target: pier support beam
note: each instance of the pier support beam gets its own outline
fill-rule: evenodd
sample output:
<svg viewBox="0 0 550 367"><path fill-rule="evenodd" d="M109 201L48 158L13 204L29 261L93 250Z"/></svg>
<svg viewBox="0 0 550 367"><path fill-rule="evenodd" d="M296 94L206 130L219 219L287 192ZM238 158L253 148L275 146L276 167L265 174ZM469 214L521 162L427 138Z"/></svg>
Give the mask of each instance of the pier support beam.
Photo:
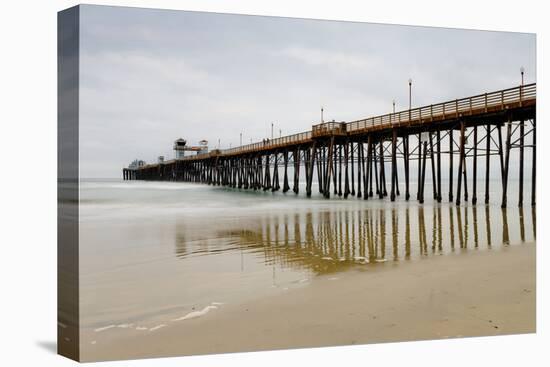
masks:
<svg viewBox="0 0 550 367"><path fill-rule="evenodd" d="M363 182L364 182L365 193L364 197L366 201L370 196L373 196L369 193L372 192L372 185L373 163L372 155L373 149L373 145L372 141L373 139L371 135L369 135L367 143L367 153L365 173Z"/></svg>
<svg viewBox="0 0 550 367"><path fill-rule="evenodd" d="M440 130L437 130L436 134L437 144L436 142L437 156L437 202L441 203L442 199L441 177L441 137Z"/></svg>
<svg viewBox="0 0 550 367"><path fill-rule="evenodd" d="M369 153L367 150L367 157L365 161L366 167L364 166L365 175L364 182L364 187L365 191L364 194L368 197L374 197L374 195L381 195L382 191L381 182L379 174L378 148L378 144L375 140L373 135L371 139L371 143L370 162L369 159ZM374 186L373 181L375 184Z"/></svg>
<svg viewBox="0 0 550 367"><path fill-rule="evenodd" d="M338 196L342 197L342 144L339 144L338 149L338 167L339 165L338 172Z"/></svg>
<svg viewBox="0 0 550 367"><path fill-rule="evenodd" d="M362 183L363 179L362 174L362 163L361 165L362 159L363 143L358 141L357 146L357 164L358 168L357 185L358 186L357 197L360 198L362 197ZM371 135L370 137L370 134L368 138L369 142L369 147L370 145ZM365 195L367 195L366 189L365 191Z"/></svg>
<svg viewBox="0 0 550 367"><path fill-rule="evenodd" d="M478 131L477 126L474 126L474 131L473 132L474 136L473 157L473 172L472 193L472 204L476 205L477 201L477 157L478 135Z"/></svg>
<svg viewBox="0 0 550 367"><path fill-rule="evenodd" d="M426 168L427 148L427 142L426 140L423 144L424 146L422 160L422 164L421 175L419 193L419 201L420 203L424 203L424 190L425 178Z"/></svg>
<svg viewBox="0 0 550 367"><path fill-rule="evenodd" d="M350 193L349 176L348 168L349 162L349 148L350 144L347 140L345 143L344 155L345 175L344 179L345 183L344 192L344 198L348 197Z"/></svg>
<svg viewBox="0 0 550 367"><path fill-rule="evenodd" d="M333 143L333 171L332 178L333 176L334 195L338 195L338 171L339 173L338 164L338 147L336 143Z"/></svg>
<svg viewBox="0 0 550 367"><path fill-rule="evenodd" d="M276 152L274 155L274 160L273 175L272 192L278 191L280 188L279 182L278 165L278 161L279 153Z"/></svg>
<svg viewBox="0 0 550 367"><path fill-rule="evenodd" d="M458 179L457 184L456 205L459 206L461 201L461 188L463 173L462 171L463 169L465 150L465 125L462 120L460 123L460 134L459 157Z"/></svg>
<svg viewBox="0 0 550 367"><path fill-rule="evenodd" d="M331 196L330 195L331 174L333 174L334 155L334 138L333 136L330 140L327 153L327 163L325 177L325 181L324 179L325 185L324 195L327 199Z"/></svg>
<svg viewBox="0 0 550 367"><path fill-rule="evenodd" d="M310 161L308 166L307 183L306 192L308 197L311 197L312 188L313 176L315 162L316 150L316 142L314 142L312 146L310 151L308 151L309 159Z"/></svg>
<svg viewBox="0 0 550 367"><path fill-rule="evenodd" d="M293 190L295 194L299 194L299 181L300 161L300 148L298 147L294 150L293 154L294 168L294 177Z"/></svg>
<svg viewBox="0 0 550 367"><path fill-rule="evenodd" d="M283 155L284 163L284 170L283 189L283 193L284 193L288 192L290 188L289 186L288 179L288 175L287 171L288 167L288 150L285 150Z"/></svg>
<svg viewBox="0 0 550 367"><path fill-rule="evenodd" d="M376 195L379 195L381 191L381 188L379 184L378 167L378 163L377 150L376 143L373 142L373 154L372 152L373 160L373 173L375 184L375 191ZM373 196L371 195L370 195L370 191L368 196Z"/></svg>
<svg viewBox="0 0 550 367"><path fill-rule="evenodd" d="M432 132L429 132L429 143L431 166L432 186L433 196L433 200L436 201L437 199L437 182L434 153L433 135Z"/></svg>
<svg viewBox="0 0 550 367"><path fill-rule="evenodd" d="M453 130L452 128L449 132L449 185L449 202L453 202L453 161L454 151L453 153L454 147L454 137Z"/></svg>
<svg viewBox="0 0 550 367"><path fill-rule="evenodd" d="M390 199L391 201L395 201L396 194L397 172L397 159L396 155L397 151L397 130L393 128L392 137L392 163L391 184L392 184L391 189Z"/></svg>
<svg viewBox="0 0 550 367"><path fill-rule="evenodd" d="M535 116L533 119L533 160L532 158L533 167L531 173L531 206L536 206L536 191L537 185L536 187L537 177L537 124L536 126L537 119Z"/></svg>
<svg viewBox="0 0 550 367"><path fill-rule="evenodd" d="M270 165L270 155L268 152L265 157L265 172L264 181L263 190L266 191L271 188L271 184Z"/></svg>
<svg viewBox="0 0 550 367"><path fill-rule="evenodd" d="M408 201L410 197L409 182L410 163L409 158L409 136L405 135L403 139L404 159L405 180L406 192L405 197L406 201Z"/></svg>
<svg viewBox="0 0 550 367"><path fill-rule="evenodd" d="M511 128L512 128L511 120L509 119L507 126L507 132L506 143L505 150L506 148L503 176L502 181L503 179L503 186L502 199L501 208L506 208L507 204L507 192L508 186L509 166L511 147L511 138L512 132Z"/></svg>
<svg viewBox="0 0 550 367"><path fill-rule="evenodd" d="M504 156L503 152L504 150L503 146L502 131L502 127L500 124L498 127L498 151L500 163L501 177L501 183L505 182L504 181Z"/></svg>
<svg viewBox="0 0 550 367"><path fill-rule="evenodd" d="M381 147L381 172L383 180L380 182L383 182L383 186L381 185L381 189L383 188L383 195L384 197L388 195L387 191L386 180L385 162L384 151L385 153L384 144L384 139L382 138L380 143Z"/></svg>
<svg viewBox="0 0 550 367"><path fill-rule="evenodd" d="M486 129L486 154L485 187L485 204L489 204L489 189L490 171L490 167L491 145L491 125L487 122Z"/></svg>
<svg viewBox="0 0 550 367"><path fill-rule="evenodd" d="M322 155L321 150L325 149L322 146L316 149L316 164L317 172L318 190L321 195L323 192L323 187L322 180L323 176L322 163Z"/></svg>
<svg viewBox="0 0 550 367"><path fill-rule="evenodd" d="M354 196L355 196L355 187L354 168L355 164L354 155L354 147L353 142L350 142L351 159L350 164L351 162L351 195Z"/></svg>
<svg viewBox="0 0 550 367"><path fill-rule="evenodd" d="M525 134L524 128L525 124L523 118L520 121L520 134L519 143L520 147L519 168L519 191L518 206L521 208L523 205L523 191L524 169L524 132Z"/></svg>
<svg viewBox="0 0 550 367"><path fill-rule="evenodd" d="M421 133L419 133L418 136L418 162L417 183L417 200L420 200L421 178L422 172L421 173L422 159L422 148Z"/></svg>
<svg viewBox="0 0 550 367"><path fill-rule="evenodd" d="M385 166L384 157L384 140L381 136L379 144L380 170L379 174L380 176L380 181L379 198L381 199L388 194L386 192L385 189L385 173L384 164Z"/></svg>

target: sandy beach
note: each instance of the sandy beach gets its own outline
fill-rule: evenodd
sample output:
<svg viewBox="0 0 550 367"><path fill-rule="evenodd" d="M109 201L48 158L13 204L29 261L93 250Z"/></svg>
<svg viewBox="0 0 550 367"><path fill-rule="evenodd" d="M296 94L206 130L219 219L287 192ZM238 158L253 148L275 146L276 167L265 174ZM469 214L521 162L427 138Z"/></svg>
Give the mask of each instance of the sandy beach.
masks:
<svg viewBox="0 0 550 367"><path fill-rule="evenodd" d="M488 336L535 332L535 243L525 243L519 246L509 246L483 251L458 249L453 255L438 256L407 262L385 262L359 270L317 276L302 287L286 290L280 293L237 304L219 304L196 316L175 321L137 337L114 338L105 342L86 346L84 359L100 360L233 352L419 340L475 336Z"/></svg>

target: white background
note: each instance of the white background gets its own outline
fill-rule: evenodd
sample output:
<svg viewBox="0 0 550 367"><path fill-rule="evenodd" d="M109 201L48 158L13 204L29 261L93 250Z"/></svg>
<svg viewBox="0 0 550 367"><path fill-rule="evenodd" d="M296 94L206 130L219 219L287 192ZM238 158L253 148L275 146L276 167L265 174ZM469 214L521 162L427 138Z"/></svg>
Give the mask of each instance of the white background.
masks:
<svg viewBox="0 0 550 367"><path fill-rule="evenodd" d="M78 4L73 1L50 0L46 1L5 1L0 7L0 179L0 282L0 364L4 366L67 366L75 363L55 355L56 322L56 11ZM501 366L548 365L550 358L548 354L548 294L548 253L545 249L548 238L547 219L548 195L544 192L549 183L546 169L549 156L544 140L549 139L546 107L548 99L544 86L548 79L544 71L544 60L548 60L549 18L543 1L475 1L469 0L441 1L392 1L354 2L341 0L323 4L318 1L280 0L219 0L137 1L95 1L96 4L120 5L326 19L528 32L537 32L538 118L539 163L538 167L537 300L537 335L531 335L416 342L300 350L99 363L99 366L185 366L331 365L344 364L450 366L496 365Z"/></svg>

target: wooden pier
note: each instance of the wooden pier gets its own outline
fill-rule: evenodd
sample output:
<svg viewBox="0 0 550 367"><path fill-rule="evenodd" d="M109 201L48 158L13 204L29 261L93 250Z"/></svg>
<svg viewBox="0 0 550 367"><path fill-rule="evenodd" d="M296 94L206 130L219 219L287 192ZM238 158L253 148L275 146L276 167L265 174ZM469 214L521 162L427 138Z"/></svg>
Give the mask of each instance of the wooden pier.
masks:
<svg viewBox="0 0 550 367"><path fill-rule="evenodd" d="M442 158L447 156L449 164L448 179L448 200L459 205L462 199L476 204L478 200L478 159L485 157L484 184L481 188L484 202L489 203L489 190L491 156L497 156L502 186L501 206L506 208L512 149L519 149L519 189L518 206L523 206L524 169L524 153L526 148L532 150L531 185L530 205L536 204L536 83L516 87L350 122L328 122L314 125L310 131L223 150L217 150L133 169L123 168L124 180L156 180L194 182L250 190L292 191L298 195L300 178L305 178L305 195L312 196L313 181L317 182L319 192L328 199L332 194L346 198L352 196L366 200L376 197L382 199L388 196L393 202L404 187L405 200L411 199L410 184L411 162L416 162L416 200L423 204L425 197L426 170L431 170L433 201L442 202ZM293 167L290 178L288 167Z"/></svg>

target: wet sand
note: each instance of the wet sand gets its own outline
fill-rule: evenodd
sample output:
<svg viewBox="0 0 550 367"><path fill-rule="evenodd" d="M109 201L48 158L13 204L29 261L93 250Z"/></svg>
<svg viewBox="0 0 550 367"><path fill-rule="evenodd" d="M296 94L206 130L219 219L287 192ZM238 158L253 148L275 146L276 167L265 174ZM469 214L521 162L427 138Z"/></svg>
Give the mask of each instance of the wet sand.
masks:
<svg viewBox="0 0 550 367"><path fill-rule="evenodd" d="M347 272L316 276L303 286L280 293L236 304L217 305L201 316L172 322L163 327L140 336L127 337L87 346L86 353L93 360L101 360L234 352L388 342L475 336L499 335L535 332L535 243L525 243L519 246L505 246L485 251L459 250L447 256L432 256L414 261L387 262Z"/></svg>

